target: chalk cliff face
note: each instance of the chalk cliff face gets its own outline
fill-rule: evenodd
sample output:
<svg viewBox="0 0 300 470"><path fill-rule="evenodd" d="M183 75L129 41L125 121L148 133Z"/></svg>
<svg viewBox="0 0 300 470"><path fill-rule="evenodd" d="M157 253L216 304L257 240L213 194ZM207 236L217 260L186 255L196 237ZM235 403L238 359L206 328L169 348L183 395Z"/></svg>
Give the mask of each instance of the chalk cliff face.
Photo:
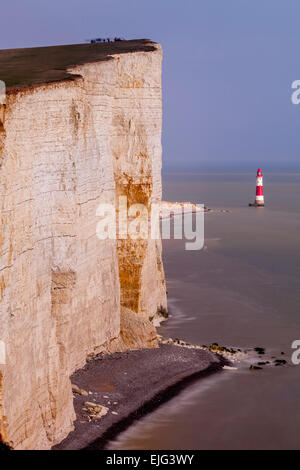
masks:
<svg viewBox="0 0 300 470"><path fill-rule="evenodd" d="M17 449L47 449L61 440L72 430L74 415L70 375L84 364L88 355L134 347L156 347L156 341L153 328L147 319L166 306L165 282L161 258L160 240L99 240L96 235L97 218L96 211L101 202L116 204L119 195L127 195L129 204L159 202L161 195L161 50L157 44L153 51L115 54L109 60L73 66L68 72L76 75L76 79L9 90L6 101L5 116L0 125L0 202L1 218L0 241L0 338L6 344L6 365L0 365L0 440ZM121 307L123 320L120 335Z"/></svg>

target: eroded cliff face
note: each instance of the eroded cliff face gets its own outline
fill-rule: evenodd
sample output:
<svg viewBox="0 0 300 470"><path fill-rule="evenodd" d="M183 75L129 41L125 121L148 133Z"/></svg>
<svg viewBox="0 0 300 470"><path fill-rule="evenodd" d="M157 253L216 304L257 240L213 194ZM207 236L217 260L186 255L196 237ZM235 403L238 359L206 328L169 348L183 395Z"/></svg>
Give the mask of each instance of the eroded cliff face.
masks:
<svg viewBox="0 0 300 470"><path fill-rule="evenodd" d="M96 235L97 218L96 211L101 202L116 204L119 195L128 195L128 204L143 203L148 207L161 198L161 48L151 52L134 52L116 55L110 60L74 67L70 72L80 76L76 80L55 83L8 92L5 113L0 126L0 201L1 219L0 242L0 339L6 344L6 365L0 365L0 440L17 449L47 449L64 438L73 428L74 414L70 375L84 364L88 355L134 347L153 347L157 345L153 328L147 319L166 306L165 282L161 258L160 240L99 240ZM122 306L122 325L120 333Z"/></svg>

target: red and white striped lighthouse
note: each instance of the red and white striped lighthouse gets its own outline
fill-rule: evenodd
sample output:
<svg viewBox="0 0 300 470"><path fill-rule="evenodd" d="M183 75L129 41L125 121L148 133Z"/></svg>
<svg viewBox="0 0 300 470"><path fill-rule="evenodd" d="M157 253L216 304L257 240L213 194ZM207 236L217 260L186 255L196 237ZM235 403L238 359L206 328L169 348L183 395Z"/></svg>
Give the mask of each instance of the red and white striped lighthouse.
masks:
<svg viewBox="0 0 300 470"><path fill-rule="evenodd" d="M258 206L262 207L264 206L264 202L263 183L263 176L262 171L260 168L257 170L256 183L256 194L255 203L253 204L249 204L249 206Z"/></svg>
<svg viewBox="0 0 300 470"><path fill-rule="evenodd" d="M262 171L260 168L257 170L256 183L256 192L255 205L260 206L264 206L264 202L263 185L263 176Z"/></svg>

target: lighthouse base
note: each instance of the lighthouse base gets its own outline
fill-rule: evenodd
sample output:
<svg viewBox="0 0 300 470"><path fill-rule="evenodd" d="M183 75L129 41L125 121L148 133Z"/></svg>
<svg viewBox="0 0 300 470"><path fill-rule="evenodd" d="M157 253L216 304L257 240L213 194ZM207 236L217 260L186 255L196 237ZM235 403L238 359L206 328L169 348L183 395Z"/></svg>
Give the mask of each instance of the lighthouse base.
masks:
<svg viewBox="0 0 300 470"><path fill-rule="evenodd" d="M264 207L264 203L261 203L256 202L252 203L249 203L249 207Z"/></svg>

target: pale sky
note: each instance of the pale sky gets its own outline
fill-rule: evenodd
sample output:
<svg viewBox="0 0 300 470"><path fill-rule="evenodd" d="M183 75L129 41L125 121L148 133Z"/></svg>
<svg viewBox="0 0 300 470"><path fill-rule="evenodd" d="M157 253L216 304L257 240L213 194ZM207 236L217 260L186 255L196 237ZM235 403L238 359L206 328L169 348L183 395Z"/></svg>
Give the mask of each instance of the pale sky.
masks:
<svg viewBox="0 0 300 470"><path fill-rule="evenodd" d="M300 78L300 0L58 0L10 0L1 4L1 48L29 47L34 46L79 43L89 38L101 36L123 36L127 39L140 38L149 38L162 44L164 52L163 79L163 161L165 170L182 169L197 171L233 169L237 171L251 170L259 165L268 171L279 169L300 169L300 103L297 107L291 103L291 83Z"/></svg>

